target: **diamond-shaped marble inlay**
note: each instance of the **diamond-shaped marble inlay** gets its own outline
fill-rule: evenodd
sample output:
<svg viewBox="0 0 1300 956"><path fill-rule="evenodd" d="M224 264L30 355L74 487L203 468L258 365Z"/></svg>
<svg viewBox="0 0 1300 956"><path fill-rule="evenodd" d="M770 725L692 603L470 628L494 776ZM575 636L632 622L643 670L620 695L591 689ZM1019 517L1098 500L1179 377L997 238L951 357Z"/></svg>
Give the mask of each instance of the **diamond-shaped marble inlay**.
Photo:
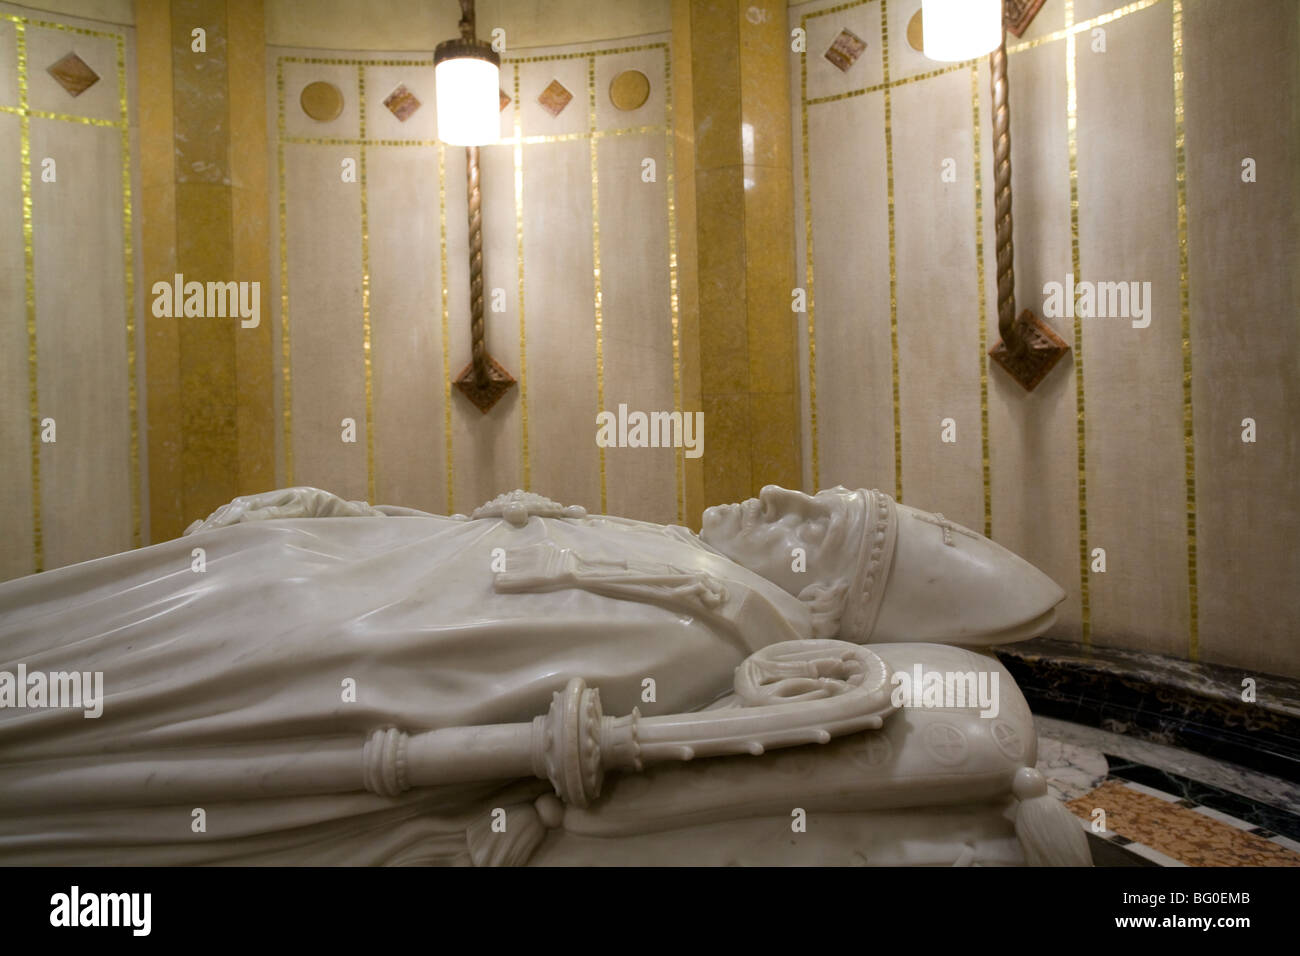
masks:
<svg viewBox="0 0 1300 956"><path fill-rule="evenodd" d="M574 97L558 80L553 79L538 98L539 104L553 116L558 116Z"/></svg>
<svg viewBox="0 0 1300 956"><path fill-rule="evenodd" d="M507 106L512 102L512 98L503 90L499 90L499 112L504 111Z"/></svg>
<svg viewBox="0 0 1300 956"><path fill-rule="evenodd" d="M69 53L46 69L54 78L71 96L76 97L98 81L100 77L74 52Z"/></svg>
<svg viewBox="0 0 1300 956"><path fill-rule="evenodd" d="M866 42L847 29L842 29L829 49L825 52L825 58L842 71L847 72L861 55L866 47Z"/></svg>
<svg viewBox="0 0 1300 956"><path fill-rule="evenodd" d="M384 104L401 122L405 122L421 105L420 101L403 84L399 84L384 100Z"/></svg>

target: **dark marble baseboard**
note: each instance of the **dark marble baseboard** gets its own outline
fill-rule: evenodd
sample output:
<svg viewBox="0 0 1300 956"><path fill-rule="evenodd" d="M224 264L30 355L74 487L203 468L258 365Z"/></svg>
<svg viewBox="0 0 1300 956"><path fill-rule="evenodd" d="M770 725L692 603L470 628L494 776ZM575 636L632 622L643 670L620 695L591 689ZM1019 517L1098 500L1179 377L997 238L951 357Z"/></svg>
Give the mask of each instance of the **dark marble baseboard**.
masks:
<svg viewBox="0 0 1300 956"><path fill-rule="evenodd" d="M1300 783L1300 681L1132 651L1103 648L1086 649L1075 643L1043 638L997 648L998 656L1015 678L1035 713L1178 747ZM1254 679L1256 700L1242 701L1244 679Z"/></svg>

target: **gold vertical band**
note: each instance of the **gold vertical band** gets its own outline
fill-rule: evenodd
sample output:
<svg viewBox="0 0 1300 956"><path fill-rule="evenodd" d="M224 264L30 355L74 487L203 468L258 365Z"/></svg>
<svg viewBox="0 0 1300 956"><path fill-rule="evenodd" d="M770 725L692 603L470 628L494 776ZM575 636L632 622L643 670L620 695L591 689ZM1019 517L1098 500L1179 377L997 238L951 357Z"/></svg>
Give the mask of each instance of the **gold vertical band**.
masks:
<svg viewBox="0 0 1300 956"><path fill-rule="evenodd" d="M41 496L39 395L34 262L33 200L31 176L30 118L28 111L26 22L15 18L16 63L19 105L21 209L24 256L24 290L28 354L28 387L30 425L33 534L33 571L44 571L44 559Z"/></svg>
<svg viewBox="0 0 1300 956"><path fill-rule="evenodd" d="M1083 356L1083 329L1079 309L1074 308L1073 343L1076 380L1076 408L1081 604L1081 641L1085 647L1090 646L1090 593L1087 510L1085 390ZM1072 273L1076 284L1080 281L1080 265L1077 120L1076 35L1073 26L1073 0L1065 0L1065 58L1067 89L1067 145L1069 182Z"/></svg>
<svg viewBox="0 0 1300 956"><path fill-rule="evenodd" d="M675 186L675 157L671 71L671 57L666 46L664 52L665 102L665 139L667 174L667 231L669 247L669 282L673 369L673 394L674 410L685 415L682 404L680 325L676 233ZM674 449L674 470L676 486L676 508L677 522L685 524L684 479L685 460L683 447Z"/></svg>
<svg viewBox="0 0 1300 956"><path fill-rule="evenodd" d="M514 143L513 150L514 170L517 266L517 304L519 319L519 374L521 433L522 484L523 490L530 490L531 481L527 379L525 303L523 180L523 151L522 118L520 95L520 69L517 61L513 66L513 113Z"/></svg>
<svg viewBox="0 0 1300 956"><path fill-rule="evenodd" d="M814 294L814 276L813 239L807 85L807 64L806 53L800 56L800 92L802 171L805 236L805 286L807 318L809 411L810 417L811 472L812 492L819 490L819 443L817 410L816 341ZM800 24L806 37L807 15L801 17Z"/></svg>
<svg viewBox="0 0 1300 956"><path fill-rule="evenodd" d="M895 476L895 496L898 502L903 502L902 444L897 306L896 244L895 239L895 197L892 146L890 81L888 38L887 0L880 0L881 39L884 88L883 93L885 145L886 161L890 290L890 327Z"/></svg>
<svg viewBox="0 0 1300 956"><path fill-rule="evenodd" d="M361 194L361 356L365 373L365 493L370 504L377 500L374 492L374 373L370 358L370 225L367 198L365 191L365 64L356 64L356 105L360 118L362 146L357 154L357 176L360 180Z"/></svg>
<svg viewBox="0 0 1300 956"><path fill-rule="evenodd" d="M597 388L597 412L604 410L603 324L599 223L598 142L594 134L597 126L596 107L595 57L588 57L588 81L590 152L590 170L592 185L592 221L595 347ZM602 514L607 512L606 459L604 446L598 446L600 485L600 510Z"/></svg>
<svg viewBox="0 0 1300 956"><path fill-rule="evenodd" d="M1196 482L1194 444L1192 374L1192 353L1190 319L1188 225L1184 109L1183 0L1172 0L1172 28L1178 243L1179 255L1180 311L1183 375L1183 412L1189 612L1188 655L1193 662L1199 659Z"/></svg>
<svg viewBox="0 0 1300 956"><path fill-rule="evenodd" d="M445 146L440 142L437 147L438 166L439 234L441 313L441 328L443 380L446 505L448 515L454 513L453 445L450 346L449 285L447 271L446 187Z"/></svg>
<svg viewBox="0 0 1300 956"><path fill-rule="evenodd" d="M120 147L122 158L122 213L128 394L131 481L130 488L132 515L132 546L138 548L143 544L141 509L141 475L139 446L135 306L133 228L129 118L124 37L116 35L116 61L121 127Z"/></svg>
<svg viewBox="0 0 1300 956"><path fill-rule="evenodd" d="M975 250L977 273L978 354L979 360L981 449L984 520L983 532L986 537L992 537L990 448L989 433L987 315L986 282L983 238L981 136L979 101L978 64L971 64L971 82L974 202L975 216Z"/></svg>
<svg viewBox="0 0 1300 956"><path fill-rule="evenodd" d="M287 205L285 165L285 129L283 57L279 57L276 66L277 110L277 161L280 279L281 364L283 442L286 486L294 485L294 463L292 429L292 407L289 278L287 243Z"/></svg>

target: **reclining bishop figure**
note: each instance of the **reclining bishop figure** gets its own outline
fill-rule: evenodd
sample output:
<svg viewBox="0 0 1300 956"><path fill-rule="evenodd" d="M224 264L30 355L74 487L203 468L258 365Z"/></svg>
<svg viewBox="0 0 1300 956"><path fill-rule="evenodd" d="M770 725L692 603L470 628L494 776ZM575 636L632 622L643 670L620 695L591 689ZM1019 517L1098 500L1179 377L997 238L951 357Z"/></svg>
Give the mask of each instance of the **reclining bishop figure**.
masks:
<svg viewBox="0 0 1300 956"><path fill-rule="evenodd" d="M837 488L810 495L768 485L755 500L707 509L700 536L684 528L593 514L524 491L502 495L465 517L353 502L311 487L240 497L172 541L0 584L0 864L930 864L1088 864L1085 833L1035 771L1036 734L1024 697L987 647L1044 633L1065 593L1037 569L981 535L877 491Z"/></svg>

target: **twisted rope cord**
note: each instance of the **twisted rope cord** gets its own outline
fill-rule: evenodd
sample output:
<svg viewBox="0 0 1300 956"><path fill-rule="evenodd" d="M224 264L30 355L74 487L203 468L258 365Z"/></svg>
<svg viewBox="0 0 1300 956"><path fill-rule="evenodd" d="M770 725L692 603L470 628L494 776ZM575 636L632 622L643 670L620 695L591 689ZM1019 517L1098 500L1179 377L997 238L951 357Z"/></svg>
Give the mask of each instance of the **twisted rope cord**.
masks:
<svg viewBox="0 0 1300 956"><path fill-rule="evenodd" d="M1017 355L1023 352L1025 344L1016 323L1014 288L1014 267L1011 174L1011 159L1006 46L1004 41L990 55L990 79L993 113L993 151L994 159L995 221L999 334L1010 353Z"/></svg>

